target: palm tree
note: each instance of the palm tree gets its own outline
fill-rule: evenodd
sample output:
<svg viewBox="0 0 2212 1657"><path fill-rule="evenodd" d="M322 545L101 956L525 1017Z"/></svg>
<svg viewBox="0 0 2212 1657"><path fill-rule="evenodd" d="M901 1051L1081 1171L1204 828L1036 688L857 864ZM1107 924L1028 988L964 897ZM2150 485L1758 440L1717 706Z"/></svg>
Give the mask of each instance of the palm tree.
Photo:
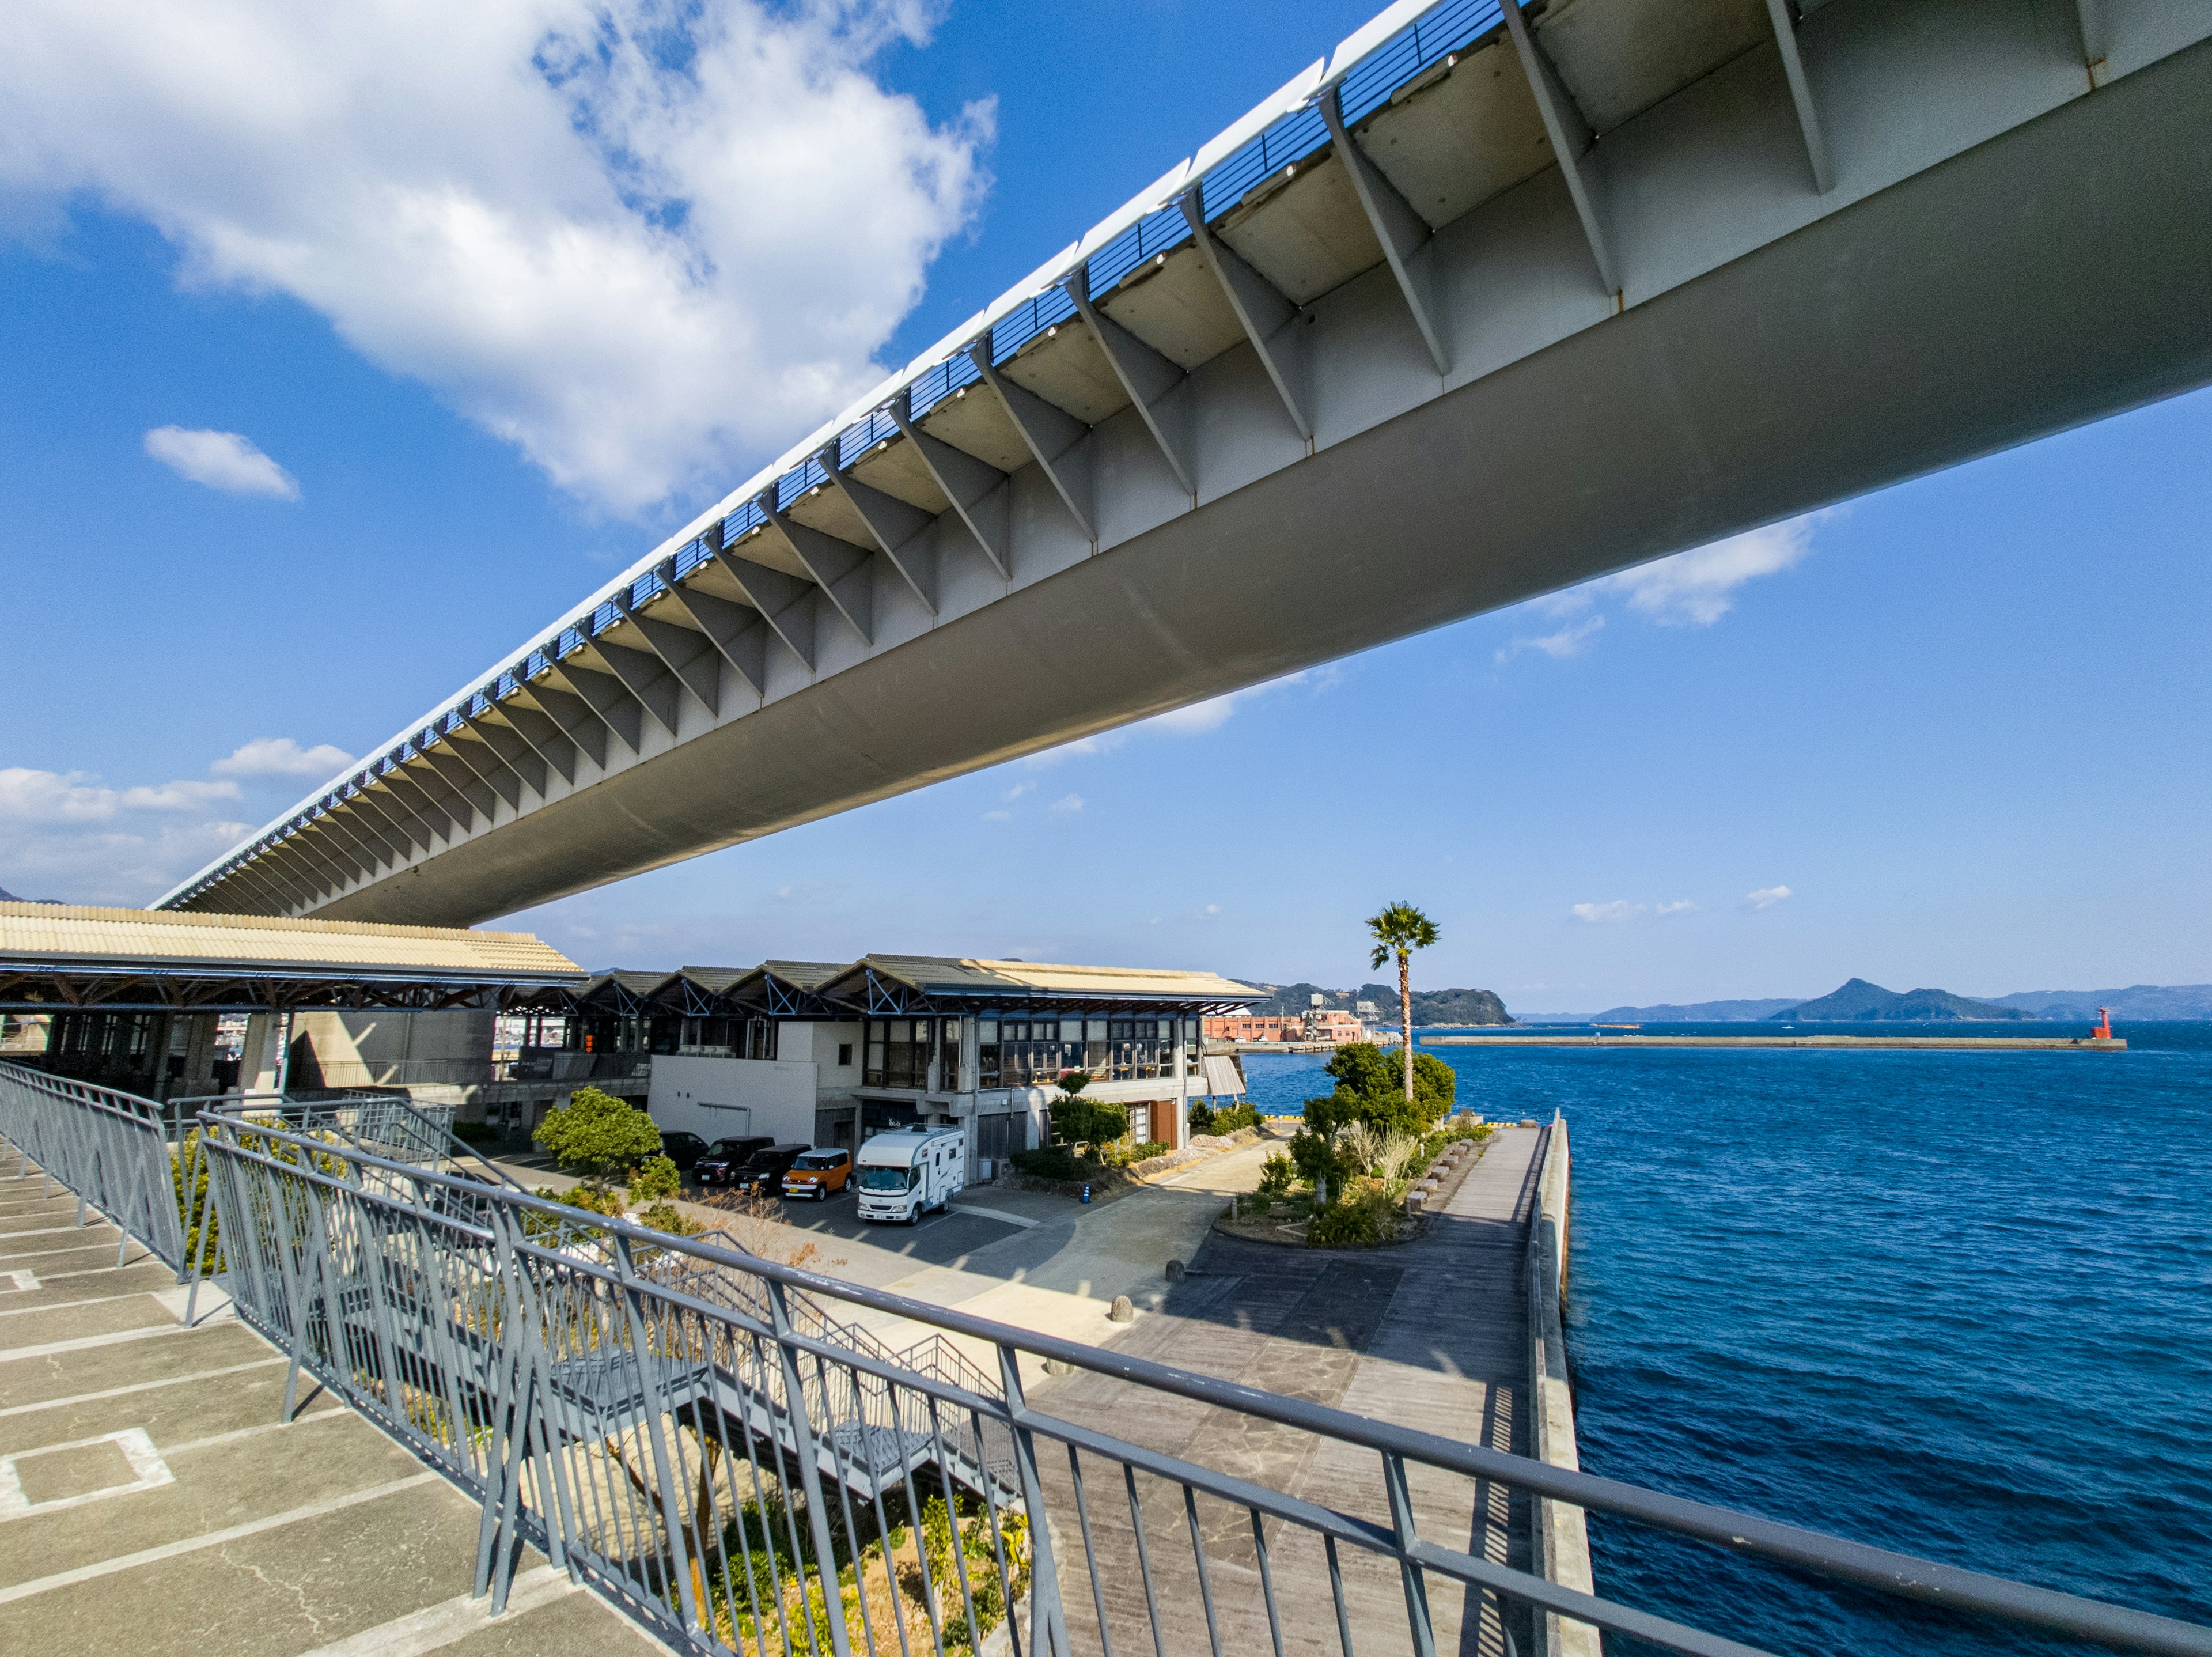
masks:
<svg viewBox="0 0 2212 1657"><path fill-rule="evenodd" d="M1370 967L1381 969L1395 953L1398 968L1401 1018L1405 1099L1410 1106L1414 1097L1410 984L1410 956L1413 950L1434 945L1440 937L1437 925L1409 903L1399 902L1389 905L1365 923L1376 942L1370 956Z"/></svg>

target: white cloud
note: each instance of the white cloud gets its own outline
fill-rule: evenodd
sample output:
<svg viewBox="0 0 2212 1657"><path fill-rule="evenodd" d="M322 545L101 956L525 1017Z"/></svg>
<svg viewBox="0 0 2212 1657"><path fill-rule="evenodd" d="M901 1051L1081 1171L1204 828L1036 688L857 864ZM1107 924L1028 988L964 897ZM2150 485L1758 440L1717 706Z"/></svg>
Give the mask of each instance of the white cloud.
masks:
<svg viewBox="0 0 2212 1657"><path fill-rule="evenodd" d="M1747 581L1793 567L1810 551L1813 527L1823 515L1814 514L1753 531L1602 578L1589 585L1597 591L1623 594L1630 608L1664 625L1711 625L1732 608L1734 591Z"/></svg>
<svg viewBox="0 0 2212 1657"><path fill-rule="evenodd" d="M1010 820L1012 815L1011 812L1001 809L994 809L981 814L984 821L1000 821Z"/></svg>
<svg viewBox="0 0 2212 1657"><path fill-rule="evenodd" d="M219 816L212 808L240 796L236 783L188 779L114 789L84 773L0 767L0 886L33 896L135 904L147 901L245 838L252 825Z"/></svg>
<svg viewBox="0 0 2212 1657"><path fill-rule="evenodd" d="M252 739L225 758L213 762L209 770L219 777L288 777L310 778L328 778L353 763L353 757L334 745L320 744L305 749L292 737Z"/></svg>
<svg viewBox="0 0 2212 1657"><path fill-rule="evenodd" d="M1070 815L1079 813L1084 810L1085 802L1080 794L1070 792L1054 802L1048 809L1052 815Z"/></svg>
<svg viewBox="0 0 2212 1657"><path fill-rule="evenodd" d="M1679 900L1652 905L1621 899L1605 902L1579 903L1571 906L1571 915L1587 923L1621 923L1650 917L1665 918L1695 912L1698 905L1691 900Z"/></svg>
<svg viewBox="0 0 2212 1657"><path fill-rule="evenodd" d="M295 478L245 436L235 433L169 425L149 429L143 438L145 453L187 479L227 493L263 496L298 501L301 492Z"/></svg>
<svg viewBox="0 0 2212 1657"><path fill-rule="evenodd" d="M0 822L42 826L111 822L126 813L190 811L217 801L239 798L235 783L185 780L118 790L96 784L83 772L60 773L21 767L0 768Z"/></svg>
<svg viewBox="0 0 2212 1657"><path fill-rule="evenodd" d="M1006 801L1010 803L1036 789L1035 781L1024 781L1006 790L1002 797Z"/></svg>
<svg viewBox="0 0 2212 1657"><path fill-rule="evenodd" d="M1742 906L1750 911L1760 911L1771 908L1796 894L1787 885L1778 885L1774 886L1755 890L1746 894Z"/></svg>
<svg viewBox="0 0 2212 1657"><path fill-rule="evenodd" d="M981 161L994 117L988 101L943 125L872 77L871 64L890 46L926 39L931 8L919 0L712 0L688 8L661 0L377 0L334 10L225 0L152 10L119 0L21 0L0 58L0 188L45 202L82 192L150 222L180 250L185 283L290 296L320 312L350 344L387 370L416 377L583 498L630 511L781 447L879 379L873 356L919 296L928 262L969 221L988 182Z"/></svg>
<svg viewBox="0 0 2212 1657"><path fill-rule="evenodd" d="M1552 634L1540 637L1520 637L1496 652L1495 661L1501 665L1527 649L1537 650L1558 661L1579 655L1586 640L1606 624L1603 616L1591 616Z"/></svg>

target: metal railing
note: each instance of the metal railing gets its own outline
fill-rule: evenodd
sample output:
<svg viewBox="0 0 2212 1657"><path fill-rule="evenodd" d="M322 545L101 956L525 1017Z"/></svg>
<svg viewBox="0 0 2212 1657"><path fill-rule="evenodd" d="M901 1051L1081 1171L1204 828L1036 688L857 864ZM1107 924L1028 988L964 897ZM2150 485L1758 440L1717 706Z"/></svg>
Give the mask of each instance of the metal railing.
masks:
<svg viewBox="0 0 2212 1657"><path fill-rule="evenodd" d="M82 1225L88 1207L106 1215L118 1228L118 1266L134 1237L182 1276L185 1264L185 1234L161 1106L137 1096L0 1062L0 1136L18 1151L23 1173L34 1165L47 1177L78 1196L77 1223Z"/></svg>
<svg viewBox="0 0 2212 1657"><path fill-rule="evenodd" d="M2212 1654L2212 1630L1913 1558L921 1303L693 1240L678 1239L243 1115L208 1112L198 1121L233 1303L294 1362L410 1446L480 1503L475 1585L501 1610L522 1547L532 1544L679 1648L690 1651L956 1657L956 1654L1340 1648L1432 1653L1505 1604L1707 1657L1741 1657L1753 1648L1525 1573L1488 1556L1482 1527L1501 1488L1620 1518L1889 1594L2137 1652ZM937 1372L832 1315L836 1306L890 1315L933 1331L954 1361ZM1024 1355L1080 1372L1040 1409L1024 1391ZM75 1141L21 1115L21 1095L5 1105L4 1131L37 1135L66 1159ZM1141 1441L1147 1434L1214 1447L1214 1467ZM106 1108L57 1088L35 1100L48 1113ZM995 1379L957 1352L955 1340L996 1353Z"/></svg>

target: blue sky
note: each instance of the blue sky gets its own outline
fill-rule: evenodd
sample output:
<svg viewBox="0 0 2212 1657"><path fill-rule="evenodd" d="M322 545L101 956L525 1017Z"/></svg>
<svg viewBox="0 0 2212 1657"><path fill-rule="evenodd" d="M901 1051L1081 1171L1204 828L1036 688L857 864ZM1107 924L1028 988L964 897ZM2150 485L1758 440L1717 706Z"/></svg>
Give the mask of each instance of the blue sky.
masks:
<svg viewBox="0 0 2212 1657"><path fill-rule="evenodd" d="M725 4L689 40L647 26L585 54L562 0L501 0L459 46L378 10L336 42L234 4L173 51L137 50L90 7L31 6L27 49L0 82L0 520L13 716L0 748L0 887L87 901L148 901L396 728L498 657L876 376L935 339L1351 30L1365 5L950 7L926 30L902 7L771 15ZM1271 979L1361 980L1360 917L1403 896L1444 926L1419 981L1495 987L1521 1010L1584 1010L1625 1001L1821 993L1849 976L1977 992L2212 979L2208 845L2212 395L2197 394L1914 483L1735 545L1413 639L1234 699L679 866L517 917L592 966L848 956L869 948L1199 966ZM190 92L237 64L305 64L279 112ZM710 281L670 261L683 237L714 255ZM396 84L414 119L380 119Z"/></svg>

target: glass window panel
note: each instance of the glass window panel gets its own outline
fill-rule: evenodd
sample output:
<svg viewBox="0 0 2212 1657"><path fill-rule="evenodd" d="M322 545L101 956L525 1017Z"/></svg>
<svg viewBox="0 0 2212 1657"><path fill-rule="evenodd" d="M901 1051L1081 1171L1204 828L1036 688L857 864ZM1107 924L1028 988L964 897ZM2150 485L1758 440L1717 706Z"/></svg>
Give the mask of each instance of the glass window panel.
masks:
<svg viewBox="0 0 2212 1657"><path fill-rule="evenodd" d="M1082 1040L1082 1021L1079 1020L1061 1020L1060 1023L1060 1039L1065 1045L1072 1045Z"/></svg>
<svg viewBox="0 0 2212 1657"><path fill-rule="evenodd" d="M1106 1020L1094 1019L1086 1021L1085 1039L1089 1041L1104 1041L1107 1038Z"/></svg>

